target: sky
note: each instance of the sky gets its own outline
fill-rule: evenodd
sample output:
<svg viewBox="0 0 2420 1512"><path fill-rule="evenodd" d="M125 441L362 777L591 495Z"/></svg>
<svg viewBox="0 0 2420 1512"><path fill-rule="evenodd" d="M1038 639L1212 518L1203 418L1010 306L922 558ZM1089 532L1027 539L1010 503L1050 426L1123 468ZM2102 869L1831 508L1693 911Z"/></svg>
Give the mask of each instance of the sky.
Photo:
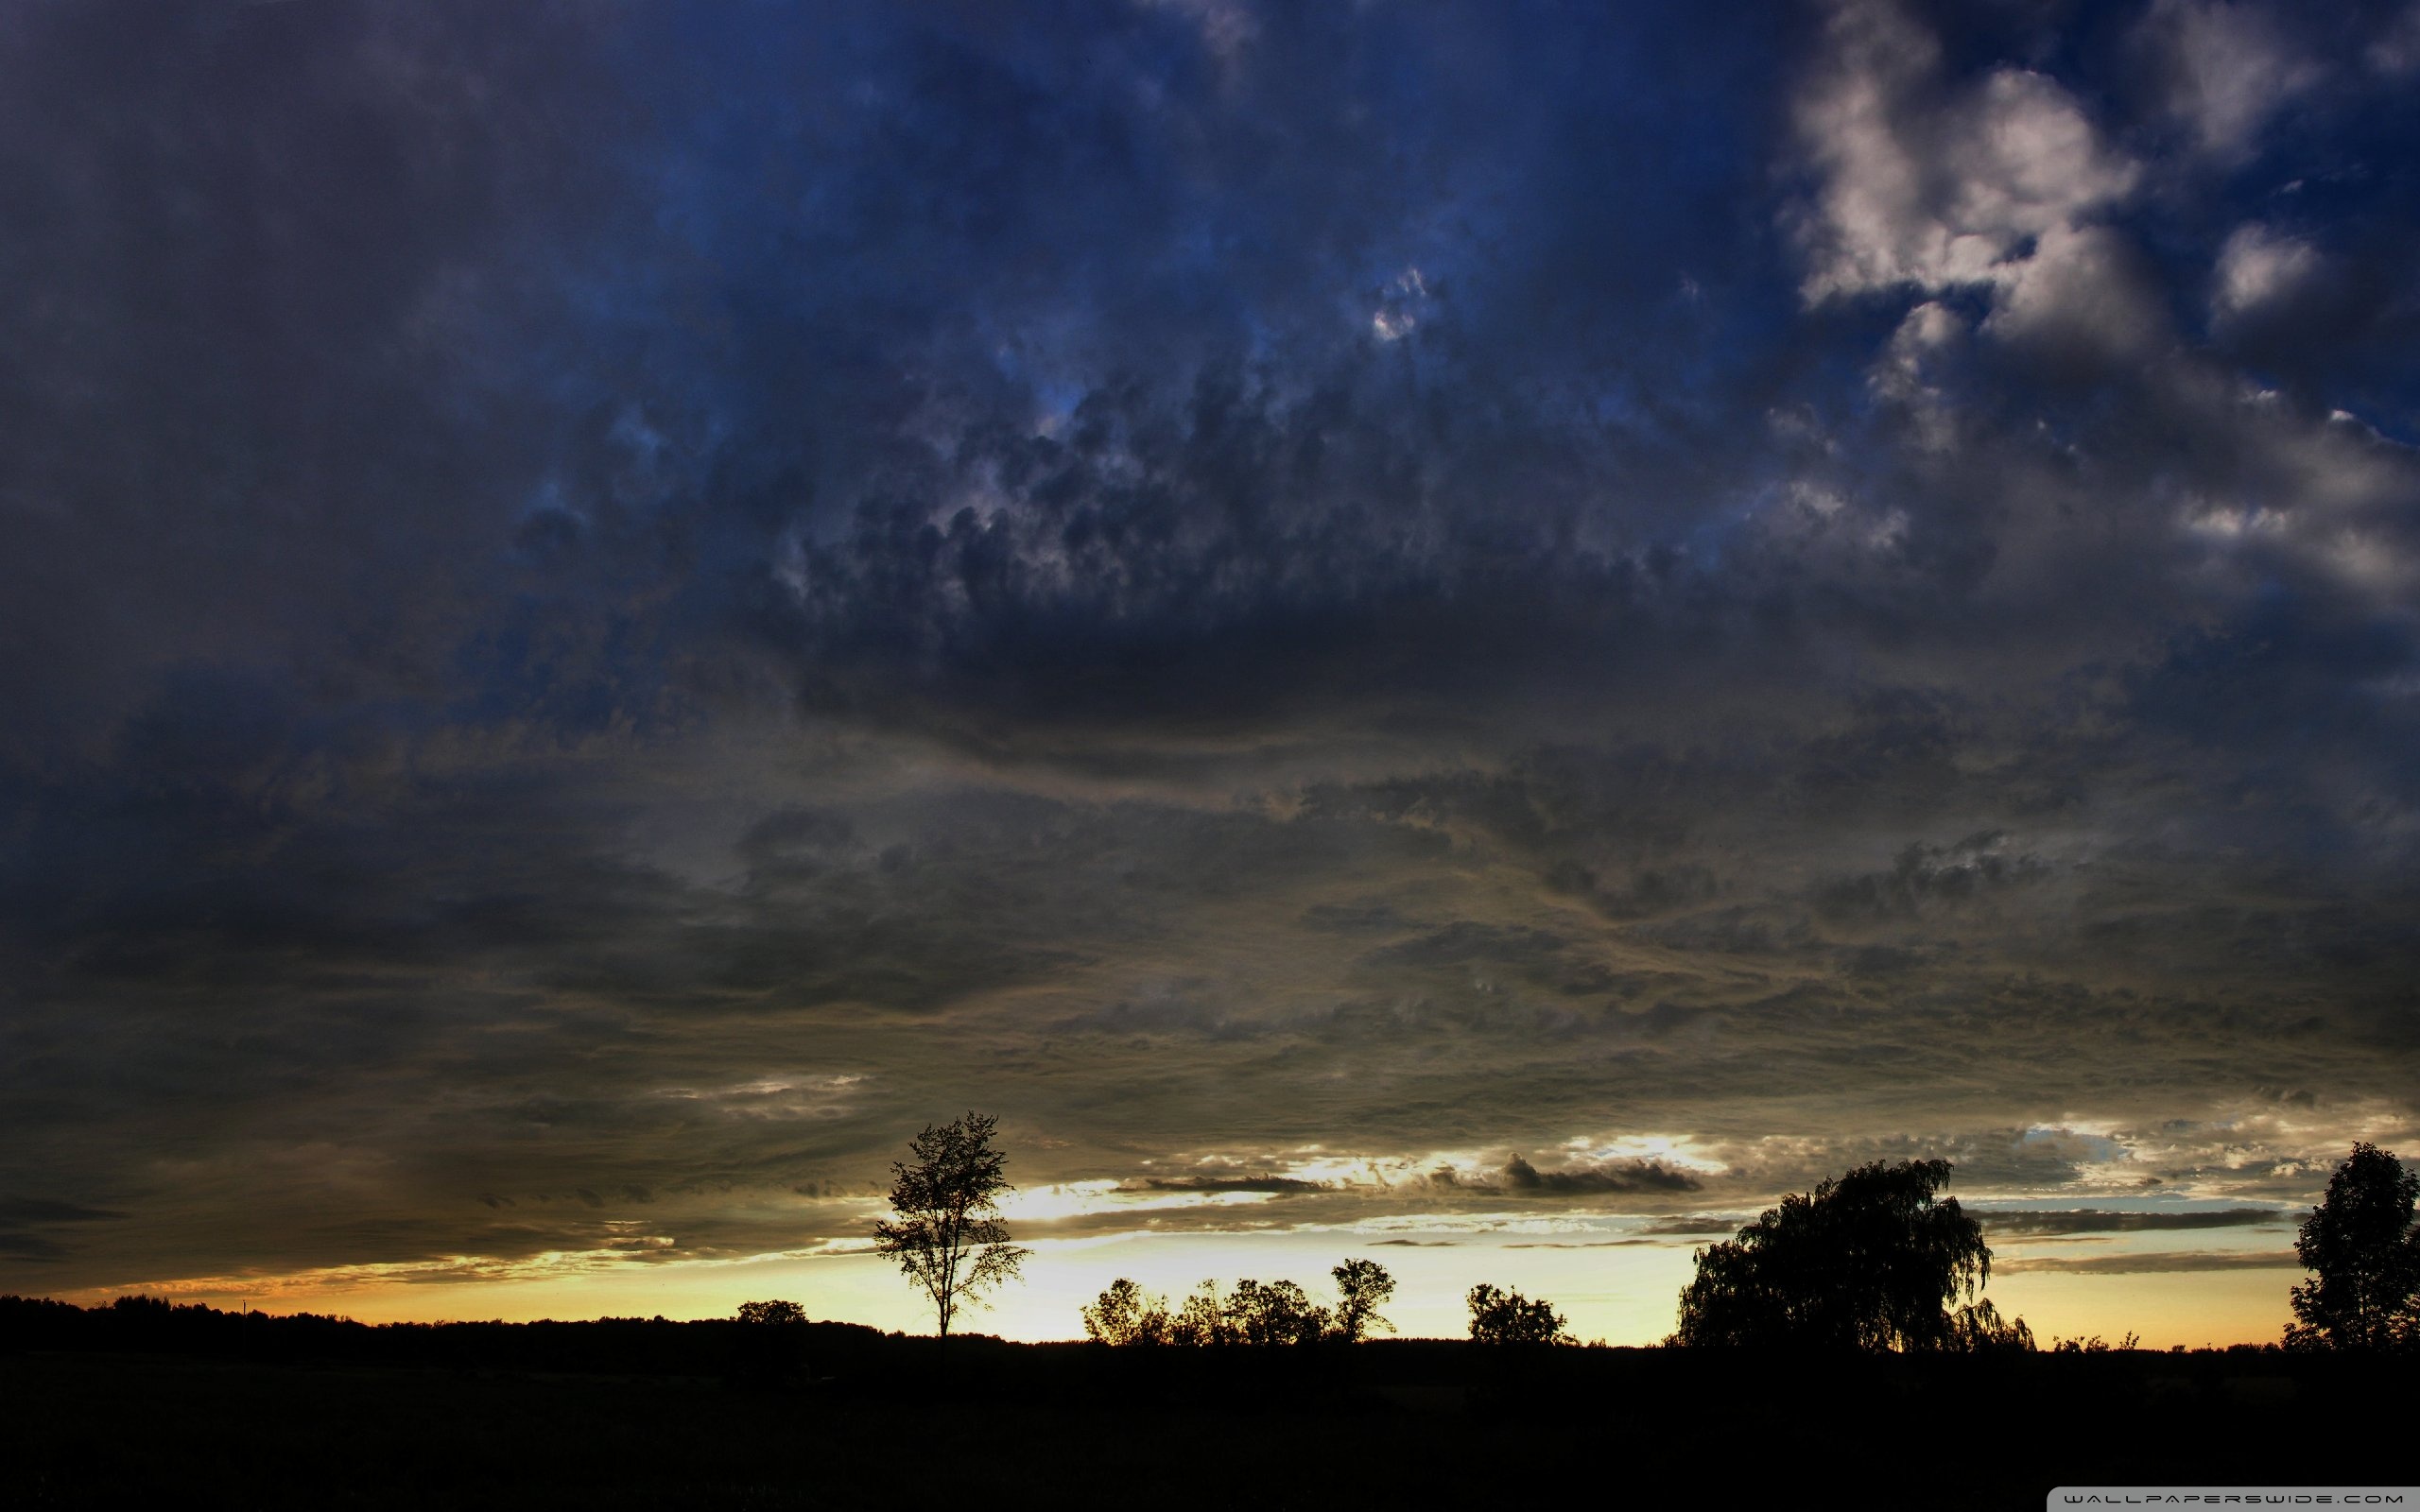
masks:
<svg viewBox="0 0 2420 1512"><path fill-rule="evenodd" d="M1453 1334L1479 1280L1554 1299L1582 1337L1660 1339L1696 1247L1854 1164L1941 1156L1996 1250L1990 1297L2041 1333L2222 1344L2283 1329L2294 1226L2356 1139L2420 1154L2420 4L1787 2L1756 7L1073 0L1061 4L78 3L0 10L0 1290L95 1300L126 1291L388 1317L724 1315L751 1297L903 1330L930 1314L866 1246L908 1138L970 1108L997 1115L1028 1278L964 1326L1049 1339L1110 1280L1298 1279L1358 1253L1390 1265L1406 1332Z"/></svg>

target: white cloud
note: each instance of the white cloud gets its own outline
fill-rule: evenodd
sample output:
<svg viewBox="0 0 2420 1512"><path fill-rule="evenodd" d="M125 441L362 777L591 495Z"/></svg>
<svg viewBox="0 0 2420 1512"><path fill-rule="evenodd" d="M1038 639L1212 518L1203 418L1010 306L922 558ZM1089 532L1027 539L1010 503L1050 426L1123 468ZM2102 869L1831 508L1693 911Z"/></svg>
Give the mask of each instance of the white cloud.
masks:
<svg viewBox="0 0 2420 1512"><path fill-rule="evenodd" d="M1938 46L1915 22L1881 0L1854 0L1835 10L1829 29L1832 50L1799 97L1800 137L1822 183L1796 228L1810 263L1802 292L1809 302L1901 287L1932 296L1959 288L1995 291L1994 311L1982 328L1993 335L2104 359L2141 355L2164 334L2164 311L2123 239L2094 217L2134 193L2141 167L2107 144L2077 102L2054 79L2005 66L1962 88L1942 80ZM1929 303L1922 325L1903 328L1873 380L1878 392L1912 404L1932 393L1917 376L1923 342L1950 335L1948 310ZM1925 430L1927 446L1946 445L1947 432L1936 423Z"/></svg>
<svg viewBox="0 0 2420 1512"><path fill-rule="evenodd" d="M2138 356L2150 350L2166 333L2156 292L2136 266L2131 246L2115 232L2100 227L2059 227L2041 236L2031 256L2006 264L1997 304L1983 329L2005 338L2109 358Z"/></svg>
<svg viewBox="0 0 2420 1512"><path fill-rule="evenodd" d="M2299 561L2319 577L2387 612L2399 612L2420 577L2420 562L2400 522L2409 500L2420 491L2420 456L2342 411L2320 421L2297 412L2273 392L2252 391L2233 396L2223 413L2242 454L2230 489L2189 500L2183 523L2202 541L2221 552L2245 551Z"/></svg>
<svg viewBox="0 0 2420 1512"><path fill-rule="evenodd" d="M2202 152L2220 158L2241 157L2276 109L2319 83L2324 72L2315 60L2298 54L2265 10L2252 5L2214 0L2159 0L2145 18L2137 38L2159 60L2169 112L2187 126Z"/></svg>
<svg viewBox="0 0 2420 1512"><path fill-rule="evenodd" d="M2318 266L2318 254L2308 243L2277 232L2256 222L2237 228L2224 244L2216 266L2212 301L2213 318L2221 320L2233 319L2287 296L2305 284Z"/></svg>
<svg viewBox="0 0 2420 1512"><path fill-rule="evenodd" d="M1416 331L1430 298L1429 288L1419 268L1413 266L1390 282L1380 292L1380 306L1372 317L1371 325L1374 333L1383 343L1398 340Z"/></svg>
<svg viewBox="0 0 2420 1512"><path fill-rule="evenodd" d="M1867 378L1875 393L1902 406L1915 421L1917 444L1928 451L1949 451L1955 439L1956 414L1932 378L1931 369L1942 354L1968 333L1967 323L1945 304L1928 301L1916 306L1905 317Z"/></svg>
<svg viewBox="0 0 2420 1512"><path fill-rule="evenodd" d="M1805 287L1809 301L1914 280L1940 231L1925 214L1924 168L1902 141L1897 121L1901 96L1913 93L1939 66L1934 42L1884 4L1845 5L1834 13L1828 28L1834 58L1801 94L1796 112L1799 133L1824 181L1814 213L1801 228L1813 266Z"/></svg>
<svg viewBox="0 0 2420 1512"><path fill-rule="evenodd" d="M2084 113L2058 84L2040 74L2003 68L1987 77L1978 93L1953 117L1942 145L1945 164L1954 177L1958 194L1952 211L1955 222L2005 247L2024 238L2071 227L2100 207L2124 198L2140 177L2136 165L2104 147Z"/></svg>
<svg viewBox="0 0 2420 1512"><path fill-rule="evenodd" d="M1965 330L1965 323L1952 311L1937 301L1928 301L1911 310L1894 335L1892 345L1894 352L1912 358L1918 353L1935 351L1948 344Z"/></svg>
<svg viewBox="0 0 2420 1512"><path fill-rule="evenodd" d="M2082 110L2057 83L2036 73L2003 67L1963 92L1944 90L1937 44L1917 24L1882 0L1855 0L1837 9L1829 25L1830 53L1800 95L1796 114L1799 135L1823 183L1798 228L1811 266L1803 291L1810 301L1910 284L1927 292L2011 280L2036 239L2075 226L2102 207L2124 199L2140 179L2137 165L2104 146Z"/></svg>

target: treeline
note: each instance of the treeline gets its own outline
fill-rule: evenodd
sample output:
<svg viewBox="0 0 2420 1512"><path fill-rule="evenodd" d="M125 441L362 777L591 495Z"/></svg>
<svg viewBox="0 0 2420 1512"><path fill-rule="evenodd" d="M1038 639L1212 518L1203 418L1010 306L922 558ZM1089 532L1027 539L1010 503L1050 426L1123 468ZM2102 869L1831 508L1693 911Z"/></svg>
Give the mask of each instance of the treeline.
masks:
<svg viewBox="0 0 2420 1512"><path fill-rule="evenodd" d="M1784 1200L1725 1241L1699 1249L1668 1347L1876 1353L2025 1354L2039 1349L2031 1328L1981 1297L1993 1258L1980 1223L1943 1192L1953 1168L1947 1160L1871 1162ZM2334 1174L2325 1197L2299 1228L2296 1254L2315 1273L2290 1295L2295 1320L2274 1351L2420 1352L2420 1179L2389 1153L2360 1143ZM1392 1329L1375 1308L1392 1296L1394 1281L1377 1263L1356 1258L1335 1267L1338 1305L1322 1308L1296 1282L1242 1280L1228 1294L1206 1280L1177 1309L1121 1277L1081 1312L1087 1339L1116 1347L1357 1343L1374 1329ZM1487 1345L1567 1345L1574 1342L1552 1304L1482 1282L1466 1294L1471 1341ZM2106 1353L2114 1347L2098 1336L2053 1341L2050 1353ZM2130 1332L2114 1348L2131 1352L2138 1341Z"/></svg>
<svg viewBox="0 0 2420 1512"><path fill-rule="evenodd" d="M119 1352L279 1363L327 1363L406 1367L746 1379L790 1374L811 1360L827 1371L852 1366L887 1342L880 1331L851 1323L810 1321L796 1314L768 1345L769 1329L742 1319L610 1318L581 1321L393 1323L372 1325L326 1314L227 1311L132 1295L91 1309L46 1298L0 1296L0 1351Z"/></svg>
<svg viewBox="0 0 2420 1512"><path fill-rule="evenodd" d="M1687 1350L1751 1349L1830 1354L2033 1354L2039 1347L2023 1318L2004 1318L1980 1295L1992 1260L1979 1223L1941 1192L1952 1168L1935 1160L1862 1166L1769 1210L1728 1240L1700 1249L1668 1346ZM813 1321L792 1301L748 1302L733 1319L363 1324L333 1315L237 1313L137 1296L89 1310L51 1299L0 1296L0 1351L90 1350L641 1375L717 1376L761 1383L885 1372L922 1344L858 1325ZM2295 1320L2282 1344L2288 1351L2404 1355L2420 1349L2420 1180L2388 1153L2359 1143L2300 1230L2296 1252L2314 1274L2290 1295ZM1322 1304L1293 1280L1205 1281L1176 1306L1121 1277L1081 1312L1086 1340L1120 1349L1253 1347L1255 1353L1363 1342L1394 1327L1382 1314L1396 1283L1378 1263L1356 1257L1331 1270L1337 1300ZM1575 1342L1552 1303L1482 1282L1466 1293L1469 1341L1481 1346L1568 1346ZM2049 1353L2133 1352L2131 1332L2114 1347L2097 1337L2055 1341ZM975 1334L966 1347L1007 1349ZM2235 1347L2228 1352L2278 1350L2274 1345Z"/></svg>
<svg viewBox="0 0 2420 1512"><path fill-rule="evenodd" d="M1334 1308L1315 1304L1302 1286L1290 1280L1242 1280L1223 1294L1216 1280L1204 1280L1177 1309L1126 1277L1117 1279L1080 1313L1087 1340L1115 1347L1266 1348L1358 1344L1377 1332L1393 1332L1394 1325L1377 1311L1393 1294L1395 1281L1380 1263L1361 1257L1344 1261L1331 1271L1340 1297ZM1482 1282L1467 1294L1472 1342L1493 1346L1574 1344L1562 1315L1548 1303Z"/></svg>
<svg viewBox="0 0 2420 1512"><path fill-rule="evenodd" d="M1334 1308L1315 1304L1303 1287L1288 1280L1267 1282L1246 1279L1223 1294L1216 1280L1205 1280L1173 1311L1163 1297L1145 1292L1130 1279L1118 1279L1080 1314L1087 1340L1115 1346L1213 1347L1234 1345L1270 1347L1359 1342L1374 1332L1393 1332L1393 1325L1376 1311L1392 1297L1395 1283L1383 1266L1365 1259L1347 1259L1331 1271L1340 1297Z"/></svg>
<svg viewBox="0 0 2420 1512"><path fill-rule="evenodd" d="M1861 1166L1804 1194L1794 1194L1726 1241L1698 1251L1696 1277L1680 1297L1680 1325L1666 1345L1876 1352L2023 1353L2037 1348L2025 1321L2004 1317L1978 1294L1989 1274L1990 1253L1979 1223L1941 1192L1952 1169L1946 1160ZM1320 1307L1291 1280L1240 1280L1230 1293L1206 1280L1177 1309L1121 1277L1081 1312L1087 1339L1115 1347L1356 1344L1374 1329L1392 1329L1375 1309L1392 1296L1395 1282L1376 1262L1352 1258L1333 1269L1340 1299L1334 1308ZM1466 1293L1469 1341L1488 1347L1553 1347L1577 1343L1551 1302L1482 1282ZM2108 1348L2098 1339L2060 1343L2061 1349L2095 1353Z"/></svg>
<svg viewBox="0 0 2420 1512"><path fill-rule="evenodd" d="M599 1323L343 1328L334 1337L395 1354L337 1363L173 1358L160 1352L50 1349L0 1356L9 1505L447 1506L827 1505L894 1503L909 1483L920 1501L982 1503L1035 1486L1070 1505L1490 1504L1582 1448L1636 1496L1670 1480L1700 1503L1810 1504L1837 1486L1845 1504L2037 1508L2053 1481L2143 1486L2180 1475L2273 1486L2321 1472L2351 1484L2391 1485L2408 1432L2410 1392L2398 1359L2289 1352L1762 1355L1698 1349L1487 1348L1461 1340L1379 1338L1350 1348L1130 1349L847 1332L862 1352L813 1350L790 1385L724 1384L711 1348L675 1369L639 1375L650 1350L742 1334L817 1336L818 1324L621 1320ZM381 1368L425 1358L426 1343L486 1339L468 1370ZM1874 1449L1893 1436L1927 1440L1907 1453Z"/></svg>

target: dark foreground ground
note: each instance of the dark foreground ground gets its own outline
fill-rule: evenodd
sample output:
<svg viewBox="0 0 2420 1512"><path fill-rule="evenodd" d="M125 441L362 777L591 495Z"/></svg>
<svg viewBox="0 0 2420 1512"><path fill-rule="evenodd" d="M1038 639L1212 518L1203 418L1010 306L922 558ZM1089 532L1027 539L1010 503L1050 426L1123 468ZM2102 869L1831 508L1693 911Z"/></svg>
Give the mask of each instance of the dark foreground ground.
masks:
<svg viewBox="0 0 2420 1512"><path fill-rule="evenodd" d="M2053 1484L2414 1482L2412 1371L2408 1364L2244 1352L1803 1361L1645 1350L1566 1349L1510 1357L1446 1341L1403 1341L1270 1357L1250 1350L1125 1351L963 1339L949 1346L814 1324L769 1351L735 1325L631 1322L416 1331L332 1329L323 1340L193 1336L108 1337L0 1329L0 1504L212 1507L839 1507L870 1503L1281 1507L1548 1503L1704 1507L1867 1506L2039 1508Z"/></svg>

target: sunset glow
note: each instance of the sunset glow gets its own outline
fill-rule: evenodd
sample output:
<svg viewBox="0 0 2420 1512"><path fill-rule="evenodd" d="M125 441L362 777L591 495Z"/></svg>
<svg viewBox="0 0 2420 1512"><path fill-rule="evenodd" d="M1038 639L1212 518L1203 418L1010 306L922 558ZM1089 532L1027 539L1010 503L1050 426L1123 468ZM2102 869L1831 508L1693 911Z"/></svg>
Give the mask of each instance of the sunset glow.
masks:
<svg viewBox="0 0 2420 1512"><path fill-rule="evenodd" d="M1404 1333L1460 1337L1476 1283L1552 1299L1582 1340L1661 1342L1698 1250L1854 1166L1939 1158L1993 1246L1989 1298L2050 1339L2136 1332L2151 1348L2278 1340L2301 1222L2356 1141L2420 1156L2420 287L2419 10L2182 0L2096 6L1550 7L1096 0L1063 6L330 4L14 7L0 21L0 1292L98 1303L127 1293L368 1320L728 1315L750 1299L914 1334L935 1315L873 1246L909 1139L971 1108L996 1115L1024 1268L964 1329L1063 1340L1114 1277L1179 1300L1202 1280L1295 1280L1322 1301L1346 1256L1382 1260Z"/></svg>

